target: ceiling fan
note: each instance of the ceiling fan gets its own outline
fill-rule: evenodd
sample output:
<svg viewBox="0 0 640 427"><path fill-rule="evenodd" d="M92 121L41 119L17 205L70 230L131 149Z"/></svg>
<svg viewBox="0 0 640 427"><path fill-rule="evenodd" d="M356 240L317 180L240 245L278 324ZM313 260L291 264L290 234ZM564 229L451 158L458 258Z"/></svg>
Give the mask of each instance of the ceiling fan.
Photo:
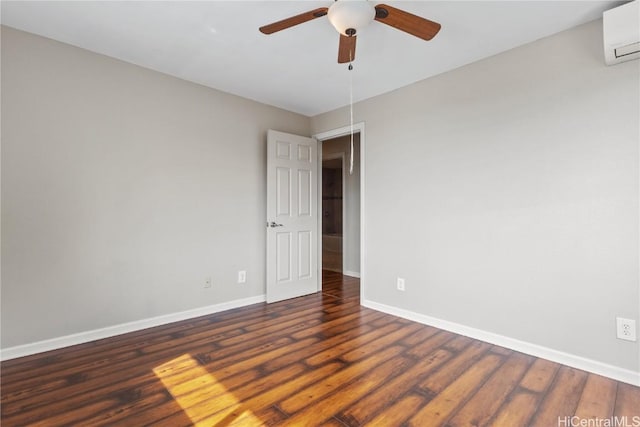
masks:
<svg viewBox="0 0 640 427"><path fill-rule="evenodd" d="M336 0L329 8L322 7L263 26L259 28L261 33L270 34L328 15L328 19L340 34L338 57L338 63L346 63L355 60L356 35L358 31L374 20L390 26L425 40L430 40L440 31L440 24L387 5L381 4L374 6L367 0Z"/></svg>

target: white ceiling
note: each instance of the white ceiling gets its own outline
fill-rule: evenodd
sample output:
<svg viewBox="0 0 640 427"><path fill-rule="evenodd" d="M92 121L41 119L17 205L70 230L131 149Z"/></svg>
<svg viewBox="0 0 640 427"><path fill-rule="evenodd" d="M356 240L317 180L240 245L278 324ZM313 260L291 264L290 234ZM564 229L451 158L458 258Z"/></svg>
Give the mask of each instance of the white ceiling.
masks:
<svg viewBox="0 0 640 427"><path fill-rule="evenodd" d="M375 5L384 2L442 24L442 30L432 41L426 42L375 21L359 34L354 69L350 75L345 64L337 64L338 34L325 17L268 36L260 33L257 27L312 9L331 5L332 0L262 1L3 1L1 5L2 24L57 40L214 88L310 116L316 115L349 104L349 78L353 78L354 101L372 97L601 17L603 11L621 3L615 1L374 1Z"/></svg>

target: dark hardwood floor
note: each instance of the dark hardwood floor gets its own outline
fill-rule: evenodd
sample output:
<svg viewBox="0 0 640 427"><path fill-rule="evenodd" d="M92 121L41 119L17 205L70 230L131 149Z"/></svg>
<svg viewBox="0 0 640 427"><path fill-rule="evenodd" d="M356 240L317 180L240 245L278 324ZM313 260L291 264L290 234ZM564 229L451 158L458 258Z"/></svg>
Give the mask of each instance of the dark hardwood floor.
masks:
<svg viewBox="0 0 640 427"><path fill-rule="evenodd" d="M36 425L47 426L73 425L174 426L281 425L376 426L570 426L568 417L620 420L640 423L640 388L364 308L359 305L359 280L324 271L324 292L273 304L259 304L1 363L2 426Z"/></svg>

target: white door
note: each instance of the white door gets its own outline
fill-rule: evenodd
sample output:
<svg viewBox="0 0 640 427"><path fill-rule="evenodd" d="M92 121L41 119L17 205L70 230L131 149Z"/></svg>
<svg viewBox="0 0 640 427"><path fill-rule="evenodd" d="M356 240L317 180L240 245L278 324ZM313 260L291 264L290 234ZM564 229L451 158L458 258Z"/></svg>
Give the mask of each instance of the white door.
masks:
<svg viewBox="0 0 640 427"><path fill-rule="evenodd" d="M315 139L269 130L267 141L267 245L266 271L267 275L267 303L314 293L319 290L320 279L318 275L317 258L318 219L317 208L317 160L318 144Z"/></svg>

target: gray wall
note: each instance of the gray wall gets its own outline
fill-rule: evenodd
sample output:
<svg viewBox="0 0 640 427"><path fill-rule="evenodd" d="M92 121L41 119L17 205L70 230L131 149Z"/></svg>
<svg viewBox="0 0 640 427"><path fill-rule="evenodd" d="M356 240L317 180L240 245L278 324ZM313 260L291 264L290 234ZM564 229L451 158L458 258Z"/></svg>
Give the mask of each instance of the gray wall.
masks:
<svg viewBox="0 0 640 427"><path fill-rule="evenodd" d="M37 36L2 27L2 348L180 311L265 294L265 194L266 130L270 128L309 136L309 118L207 88ZM236 285L236 274L241 268L248 271L248 284ZM207 276L213 279L212 289L202 288Z"/></svg>
<svg viewBox="0 0 640 427"><path fill-rule="evenodd" d="M345 164L346 181L344 190L345 206L346 208L344 230L343 235L345 251L343 270L346 274L354 274L359 275L360 271L360 134L354 134L354 162L353 173L349 175L350 143L350 135L332 139L322 142L322 151L323 157L339 153L344 154Z"/></svg>
<svg viewBox="0 0 640 427"><path fill-rule="evenodd" d="M369 300L502 335L631 370L639 371L639 344L615 339L615 316L639 319L639 141L640 61L605 67L602 50L602 21L596 21L355 105L355 121L366 122L364 195L365 199L365 292ZM312 118L312 132L317 133L342 126L347 112L343 109ZM406 293L395 290L395 278L406 278Z"/></svg>

